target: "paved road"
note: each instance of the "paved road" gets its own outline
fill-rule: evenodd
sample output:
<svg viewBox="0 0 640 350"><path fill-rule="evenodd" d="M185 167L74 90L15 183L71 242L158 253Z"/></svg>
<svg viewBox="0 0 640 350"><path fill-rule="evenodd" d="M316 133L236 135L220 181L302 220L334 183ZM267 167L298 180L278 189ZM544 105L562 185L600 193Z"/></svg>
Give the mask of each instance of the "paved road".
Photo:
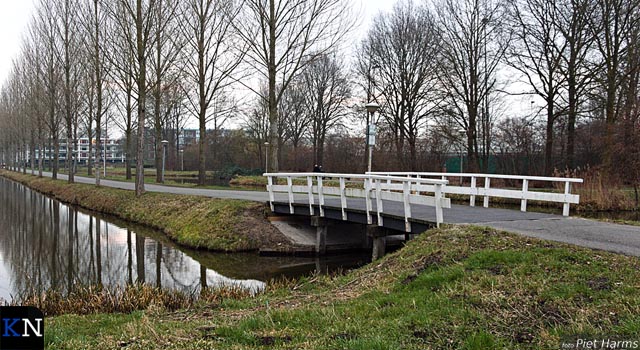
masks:
<svg viewBox="0 0 640 350"><path fill-rule="evenodd" d="M444 209L444 218L446 223L465 224L477 224L517 233L527 236L561 242L634 256L640 256L640 227L601 222L578 218L568 218L557 215L528 212L524 213L516 210L464 206L460 205L452 205L452 209ZM204 189L173 187L169 186L145 184L146 191L153 192L183 194L205 196L216 198L241 199L262 202L268 201L268 193L259 191L212 190ZM412 210L413 215L425 220L435 222L435 210L431 207L413 205ZM383 204L385 213L403 216L402 203L385 201ZM103 186L133 190L134 183L106 180L101 180ZM349 199L348 208L360 209L365 210L364 200ZM80 183L95 183L95 179L76 176L76 181ZM327 199L326 205L340 207L338 200L332 199ZM306 196L296 196L296 202L304 203L307 201ZM286 201L286 197L276 197L277 201ZM66 175L59 175L60 179L66 180ZM45 176L52 176L49 172Z"/></svg>
<svg viewBox="0 0 640 350"><path fill-rule="evenodd" d="M268 193L261 191L248 191L226 190L216 190L169 186L150 184L145 184L145 189L147 192L168 193L190 195L205 196L214 198L233 199L237 199L264 202L269 201ZM101 186L130 190L135 190L135 184L131 182L116 181L101 179ZM76 175L74 180L79 183L91 184L95 184L95 178L84 177ZM68 179L67 175L62 174L58 174L58 179L64 180ZM44 172L43 176L51 177L52 173Z"/></svg>

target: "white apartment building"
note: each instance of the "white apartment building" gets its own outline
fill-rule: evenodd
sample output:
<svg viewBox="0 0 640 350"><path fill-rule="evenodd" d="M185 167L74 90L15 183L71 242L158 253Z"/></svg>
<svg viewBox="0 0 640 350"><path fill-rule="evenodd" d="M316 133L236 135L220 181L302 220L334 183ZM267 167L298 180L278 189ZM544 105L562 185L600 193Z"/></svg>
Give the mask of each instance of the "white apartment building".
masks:
<svg viewBox="0 0 640 350"><path fill-rule="evenodd" d="M111 163L124 162L126 159L122 146L115 139L103 138L102 141L99 159L103 159L106 153L106 161ZM90 156L89 149L89 138L79 138L75 151L78 163L87 163ZM66 139L61 139L59 147L59 160L64 162L67 158L67 143ZM44 157L46 160L53 159L54 154L46 143L44 153ZM97 149L97 143L94 138L92 150L95 153ZM36 148L36 159L40 159L40 150Z"/></svg>

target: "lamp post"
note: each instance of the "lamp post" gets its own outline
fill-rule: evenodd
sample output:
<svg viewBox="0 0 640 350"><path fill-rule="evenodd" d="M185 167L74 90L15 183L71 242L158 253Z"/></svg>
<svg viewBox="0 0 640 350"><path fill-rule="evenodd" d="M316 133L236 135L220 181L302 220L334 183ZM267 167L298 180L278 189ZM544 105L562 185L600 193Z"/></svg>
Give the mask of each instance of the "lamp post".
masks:
<svg viewBox="0 0 640 350"><path fill-rule="evenodd" d="M372 158L373 148L375 145L376 130L376 126L374 121L374 117L375 113L381 107L375 102L370 102L365 105L368 114L369 113L371 117L370 120L371 121L367 126L367 144L369 147L368 166L367 171L370 172L372 171Z"/></svg>
<svg viewBox="0 0 640 350"><path fill-rule="evenodd" d="M162 167L161 179L161 183L164 183L165 175L165 168L166 152L167 146L169 142L170 141L164 140L162 140L161 143L163 147Z"/></svg>
<svg viewBox="0 0 640 350"><path fill-rule="evenodd" d="M269 164L268 160L268 156L269 142L266 142L264 143L265 147L265 172L268 173L269 171L268 164Z"/></svg>
<svg viewBox="0 0 640 350"><path fill-rule="evenodd" d="M181 156L181 171L185 172L184 171L184 150L181 149L179 152Z"/></svg>

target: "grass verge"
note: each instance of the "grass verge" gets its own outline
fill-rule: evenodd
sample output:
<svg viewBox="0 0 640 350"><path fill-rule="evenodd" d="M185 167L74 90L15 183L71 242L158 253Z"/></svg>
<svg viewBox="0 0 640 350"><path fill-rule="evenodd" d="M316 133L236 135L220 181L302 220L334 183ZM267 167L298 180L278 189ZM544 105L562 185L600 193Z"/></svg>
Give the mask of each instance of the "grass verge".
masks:
<svg viewBox="0 0 640 350"><path fill-rule="evenodd" d="M278 231L269 224L265 216L263 204L245 201L225 199L214 199L205 197L159 193L147 193L140 197L136 197L134 192L130 191L83 184L69 184L64 181L48 179L6 171L0 171L0 175L18 182L63 202L98 212L116 216L122 219L145 225L160 230L178 244L192 248L231 252L256 250L262 247L281 247L289 242Z"/></svg>
<svg viewBox="0 0 640 350"><path fill-rule="evenodd" d="M273 288L255 298L225 299L220 304L175 311L150 310L129 314L73 316L69 315L48 319L46 341L50 349L169 349L251 349L256 348L311 349L541 349L560 348L560 340L573 335L614 335L620 338L637 338L640 333L640 259L523 237L486 228L451 226L427 232L399 251L345 276L306 278L296 283Z"/></svg>

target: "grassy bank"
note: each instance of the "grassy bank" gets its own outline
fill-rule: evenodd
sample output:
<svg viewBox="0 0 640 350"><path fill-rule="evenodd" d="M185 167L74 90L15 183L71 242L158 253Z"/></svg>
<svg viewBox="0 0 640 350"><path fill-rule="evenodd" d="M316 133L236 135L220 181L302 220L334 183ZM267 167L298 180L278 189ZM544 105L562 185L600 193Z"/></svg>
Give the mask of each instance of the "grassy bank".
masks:
<svg viewBox="0 0 640 350"><path fill-rule="evenodd" d="M318 276L302 280L294 284L272 288L255 298L228 298L212 305L197 305L187 310L170 311L154 308L129 314L97 314L84 316L68 315L47 319L46 341L50 349L170 349L241 349L264 348L311 349L557 349L566 335L611 335L620 338L637 338L640 333L640 259L522 237L480 227L448 227L425 233L399 251L345 276L329 277Z"/></svg>
<svg viewBox="0 0 640 350"><path fill-rule="evenodd" d="M163 232L171 239L179 244L192 248L231 252L254 250L264 247L273 247L287 245L287 240L278 231L269 224L265 217L263 204L245 201L160 193L147 193L140 197L136 197L134 192L130 191L83 184L67 184L66 181L54 180L16 173L2 170L0 175L22 183L40 192L64 202L98 212L116 216L122 219L155 228Z"/></svg>

